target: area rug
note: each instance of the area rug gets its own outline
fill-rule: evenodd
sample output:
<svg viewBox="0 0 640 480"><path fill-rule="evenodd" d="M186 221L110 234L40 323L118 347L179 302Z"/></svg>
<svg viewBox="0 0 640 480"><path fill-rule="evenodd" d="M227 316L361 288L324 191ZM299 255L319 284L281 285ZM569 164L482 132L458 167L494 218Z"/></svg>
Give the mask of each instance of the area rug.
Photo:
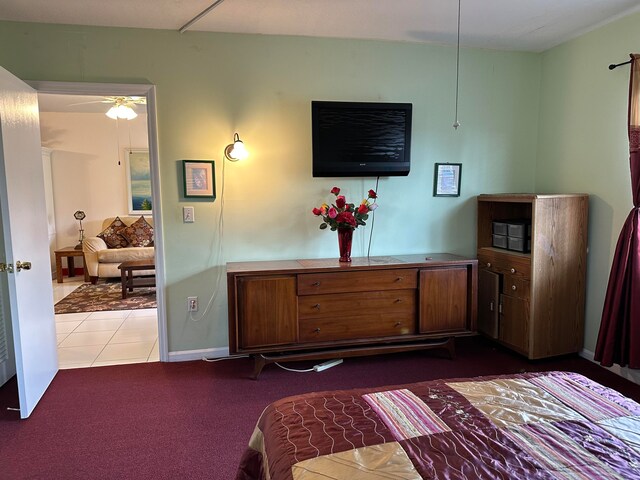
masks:
<svg viewBox="0 0 640 480"><path fill-rule="evenodd" d="M132 292L128 292L127 299L122 299L122 291L120 282L115 283L83 284L67 296L55 304L55 314L90 312L112 310L128 310L152 308L156 308L156 295L155 288L151 287L145 287L137 288Z"/></svg>

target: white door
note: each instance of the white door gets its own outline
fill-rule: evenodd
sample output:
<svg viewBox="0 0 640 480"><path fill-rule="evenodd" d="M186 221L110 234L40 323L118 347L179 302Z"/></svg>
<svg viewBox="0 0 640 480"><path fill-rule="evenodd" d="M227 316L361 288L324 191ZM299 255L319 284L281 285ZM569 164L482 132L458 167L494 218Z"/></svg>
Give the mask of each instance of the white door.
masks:
<svg viewBox="0 0 640 480"><path fill-rule="evenodd" d="M49 259L46 208L40 141L39 118L36 92L19 79L0 67L0 214L4 244L4 249L0 250L0 263L12 265L14 271L0 274L6 276L0 284L7 287L8 292L1 292L4 299L8 300L14 348L21 418L29 416L57 372L58 368L51 275ZM31 269L21 269L17 266L21 263L30 262Z"/></svg>

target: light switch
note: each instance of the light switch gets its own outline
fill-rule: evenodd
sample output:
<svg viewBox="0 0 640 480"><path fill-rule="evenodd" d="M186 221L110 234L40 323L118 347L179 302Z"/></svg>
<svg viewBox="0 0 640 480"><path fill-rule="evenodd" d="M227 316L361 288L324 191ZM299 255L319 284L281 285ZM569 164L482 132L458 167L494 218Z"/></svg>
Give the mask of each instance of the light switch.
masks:
<svg viewBox="0 0 640 480"><path fill-rule="evenodd" d="M194 211L194 207L190 206L187 206L183 207L183 223L194 223L195 221Z"/></svg>

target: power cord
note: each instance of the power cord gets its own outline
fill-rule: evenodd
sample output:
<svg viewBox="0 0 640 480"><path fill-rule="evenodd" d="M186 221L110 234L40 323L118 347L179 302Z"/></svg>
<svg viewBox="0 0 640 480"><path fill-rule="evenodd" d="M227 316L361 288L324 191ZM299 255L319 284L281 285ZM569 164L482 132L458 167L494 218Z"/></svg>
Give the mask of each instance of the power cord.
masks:
<svg viewBox="0 0 640 480"><path fill-rule="evenodd" d="M367 252L367 257L369 260L370 256L370 252L372 240L372 236L374 227L375 219L375 210L373 210L371 214L371 227L369 240ZM379 175L376 179L376 183L375 187L376 197L378 194L378 192L380 176Z"/></svg>
<svg viewBox="0 0 640 480"><path fill-rule="evenodd" d="M294 369L286 367L277 362L274 362L277 366L287 371L299 373L305 373L314 371L314 368L304 369Z"/></svg>
<svg viewBox="0 0 640 480"><path fill-rule="evenodd" d="M221 191L220 204L220 211L218 221L218 239L217 259L210 257L210 261L214 261L213 265L217 265L222 262L224 255L223 243L224 235L224 209L225 173L226 162L223 158L222 169ZM204 319L217 298L220 290L220 285L222 278L222 265L219 265L214 291L200 317L196 317L193 312L188 312L191 321L198 322ZM212 253L214 250L212 247Z"/></svg>
<svg viewBox="0 0 640 480"><path fill-rule="evenodd" d="M221 361L237 359L238 358L247 358L250 356L248 355L234 355L230 356L216 358L212 358L202 357L202 360L206 362L213 363Z"/></svg>
<svg viewBox="0 0 640 480"><path fill-rule="evenodd" d="M335 359L329 360L324 362L320 364L315 365L311 368L307 369L294 369L284 366L277 362L274 362L274 364L283 369L287 371L299 373L320 372L338 365L344 362L342 359Z"/></svg>

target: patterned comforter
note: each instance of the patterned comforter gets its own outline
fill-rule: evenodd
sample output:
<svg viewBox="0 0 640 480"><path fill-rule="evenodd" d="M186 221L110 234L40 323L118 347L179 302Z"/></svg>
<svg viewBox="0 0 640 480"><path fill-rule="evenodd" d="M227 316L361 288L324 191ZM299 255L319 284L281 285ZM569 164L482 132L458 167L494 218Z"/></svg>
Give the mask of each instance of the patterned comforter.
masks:
<svg viewBox="0 0 640 480"><path fill-rule="evenodd" d="M283 480L348 479L640 479L640 405L616 392L575 373L548 372L502 376L430 381L396 387L313 393L286 398L269 405L261 416L238 469L237 480L262 479Z"/></svg>

